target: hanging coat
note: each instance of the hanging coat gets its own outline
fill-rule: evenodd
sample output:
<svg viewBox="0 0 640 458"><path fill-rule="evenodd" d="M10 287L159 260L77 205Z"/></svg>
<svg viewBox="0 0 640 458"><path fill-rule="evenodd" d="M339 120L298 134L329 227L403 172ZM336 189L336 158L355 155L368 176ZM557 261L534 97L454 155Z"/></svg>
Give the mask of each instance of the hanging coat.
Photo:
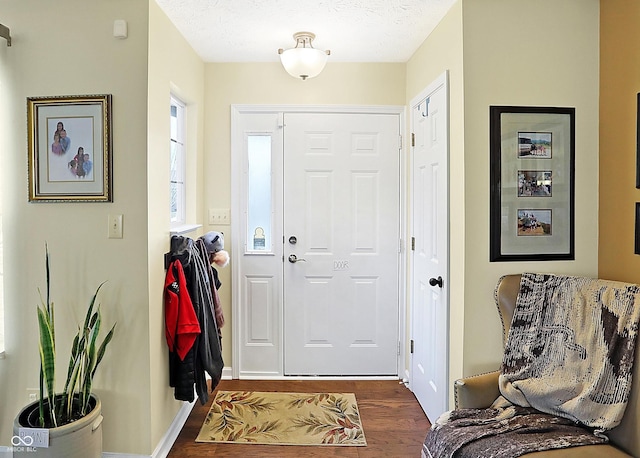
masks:
<svg viewBox="0 0 640 458"><path fill-rule="evenodd" d="M216 322L210 276L210 266L207 261L208 255L202 242L194 242L192 239L180 236L173 236L171 240L171 261L179 260L183 266L187 289L201 330L192 347L183 360L170 354L170 383L174 390L175 399L193 401L194 397L194 387L201 404L205 405L208 400L208 391L206 377L207 372L211 379L211 393L219 383L224 365L222 357L219 333Z"/></svg>
<svg viewBox="0 0 640 458"><path fill-rule="evenodd" d="M165 335L170 352L176 352L180 360L184 360L185 356L192 347L201 331L198 319L189 295L182 265L179 260L175 260L169 267L166 274L164 295L165 299Z"/></svg>

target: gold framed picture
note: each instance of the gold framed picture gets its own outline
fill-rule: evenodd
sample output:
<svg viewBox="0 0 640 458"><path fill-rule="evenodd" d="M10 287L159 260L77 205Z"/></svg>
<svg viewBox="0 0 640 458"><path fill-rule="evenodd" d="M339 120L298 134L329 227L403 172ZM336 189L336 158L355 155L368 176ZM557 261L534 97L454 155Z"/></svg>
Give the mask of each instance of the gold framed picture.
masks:
<svg viewBox="0 0 640 458"><path fill-rule="evenodd" d="M29 198L30 202L112 202L112 159L111 94L89 95L44 97L27 97Z"/></svg>

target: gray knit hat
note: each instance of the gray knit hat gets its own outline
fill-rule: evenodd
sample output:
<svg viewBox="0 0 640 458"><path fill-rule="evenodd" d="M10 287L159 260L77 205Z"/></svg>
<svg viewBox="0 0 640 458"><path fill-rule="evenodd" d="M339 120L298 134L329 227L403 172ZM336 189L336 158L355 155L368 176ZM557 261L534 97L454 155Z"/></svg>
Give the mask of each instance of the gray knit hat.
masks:
<svg viewBox="0 0 640 458"><path fill-rule="evenodd" d="M224 237L223 233L214 231L210 231L200 237L209 253L215 253L224 249Z"/></svg>

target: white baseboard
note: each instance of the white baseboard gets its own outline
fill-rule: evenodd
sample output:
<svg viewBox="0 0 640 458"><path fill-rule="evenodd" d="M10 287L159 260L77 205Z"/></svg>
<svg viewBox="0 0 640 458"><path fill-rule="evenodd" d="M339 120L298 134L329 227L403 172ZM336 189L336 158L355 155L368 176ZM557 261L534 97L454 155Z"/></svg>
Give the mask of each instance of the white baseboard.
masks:
<svg viewBox="0 0 640 458"><path fill-rule="evenodd" d="M161 439L152 455L139 455L116 453L102 452L102 458L165 458L168 454L176 440L197 400L197 399L192 402L184 402L167 431Z"/></svg>
<svg viewBox="0 0 640 458"><path fill-rule="evenodd" d="M167 431L158 444L152 455L140 455L116 453L102 452L102 458L165 458L168 454L176 440L197 400L197 397L192 403L184 402ZM228 380L232 379L232 367L224 367L222 373L222 379ZM0 452L2 451L0 447Z"/></svg>
<svg viewBox="0 0 640 458"><path fill-rule="evenodd" d="M230 380L233 378L232 373L232 368L230 367L224 367L223 369L221 378L224 380Z"/></svg>
<svg viewBox="0 0 640 458"><path fill-rule="evenodd" d="M197 399L192 402L184 402L182 407L174 418L174 420L152 454L152 458L165 458L168 454L187 420L197 400Z"/></svg>

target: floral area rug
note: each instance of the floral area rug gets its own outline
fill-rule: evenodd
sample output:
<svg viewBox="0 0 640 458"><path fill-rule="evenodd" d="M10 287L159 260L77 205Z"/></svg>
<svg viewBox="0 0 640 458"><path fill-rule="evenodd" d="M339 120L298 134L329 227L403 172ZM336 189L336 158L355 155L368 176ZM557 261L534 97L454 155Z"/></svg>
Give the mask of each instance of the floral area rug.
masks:
<svg viewBox="0 0 640 458"><path fill-rule="evenodd" d="M256 444L289 445L356 446L367 446L354 393L301 393L218 391L213 401L212 406L197 437L195 442L214 442Z"/></svg>

